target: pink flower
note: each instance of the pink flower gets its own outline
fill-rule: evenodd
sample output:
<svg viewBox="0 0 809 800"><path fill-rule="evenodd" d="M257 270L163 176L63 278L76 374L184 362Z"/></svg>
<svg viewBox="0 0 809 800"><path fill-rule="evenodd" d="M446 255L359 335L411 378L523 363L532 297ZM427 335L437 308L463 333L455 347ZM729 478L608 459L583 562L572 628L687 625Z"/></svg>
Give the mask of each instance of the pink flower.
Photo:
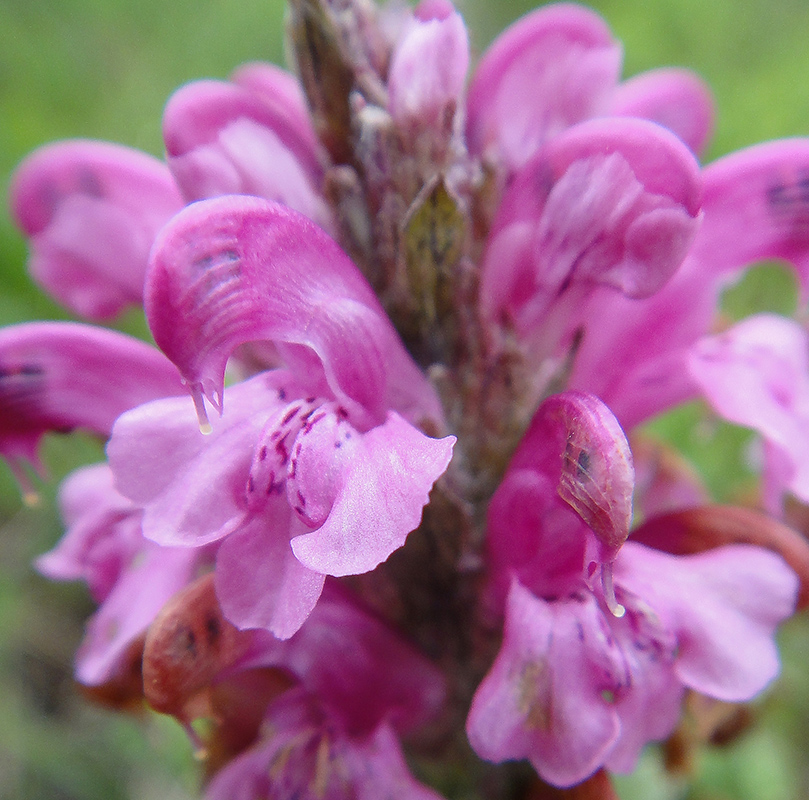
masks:
<svg viewBox="0 0 809 800"><path fill-rule="evenodd" d="M88 620L85 636L76 656L76 679L86 685L97 686L125 679L133 649L139 653L146 630L166 602L193 579L212 557L211 551L162 547L144 539L141 530L141 510L119 494L112 485L112 475L107 464L99 464L73 472L61 486L60 501L66 532L56 548L37 559L36 567L53 580L83 580L87 583L99 608Z"/></svg>
<svg viewBox="0 0 809 800"><path fill-rule="evenodd" d="M683 690L688 687L721 700L744 701L756 695L779 671L773 634L775 626L794 611L797 578L778 555L750 545L729 545L696 555L675 556L624 540L630 531L632 471L627 444L607 408L591 396L569 393L550 398L540 408L489 508L489 548L496 608L502 607L503 587L508 580L503 646L475 695L466 726L471 744L482 757L493 761L528 758L544 780L558 786L575 785L603 766L614 771L632 771L643 744L668 736L677 722Z"/></svg>
<svg viewBox="0 0 809 800"><path fill-rule="evenodd" d="M797 274L802 294L806 295L809 278L809 239L806 226L806 204L800 191L800 178L809 165L809 141L796 139L758 145L721 158L703 170L702 223L685 260L666 285L649 299L630 300L605 289L593 292L581 316L598 322L585 327L569 382L570 387L593 392L606 402L627 429L659 412L701 393L687 366L691 351L702 337L711 333L720 293L752 263L767 259L780 259L789 263Z"/></svg>
<svg viewBox="0 0 809 800"><path fill-rule="evenodd" d="M116 418L134 404L184 392L175 367L156 349L122 334L75 323L24 323L0 331L0 407L3 421L0 431L0 452L11 466L28 498L37 498L24 469L27 464L41 472L37 446L46 433L83 429L106 440ZM67 531L57 547L37 560L37 568L54 580L85 580L95 601L102 605L88 623L87 632L76 659L76 677L81 683L96 686L124 678L137 643L164 602L186 583L209 554L162 548L142 538L141 509L115 491L109 466L103 464L74 471L61 487L60 506Z"/></svg>
<svg viewBox="0 0 809 800"><path fill-rule="evenodd" d="M6 327L0 333L0 452L10 465L24 492L34 492L24 471L26 463L41 472L37 450L43 435L49 431L66 432L75 429L83 429L102 437L107 438L116 418L129 407L155 398L176 395L183 391L176 369L160 352L140 341L122 334L75 323L41 322Z"/></svg>
<svg viewBox="0 0 809 800"><path fill-rule="evenodd" d="M717 412L762 434L766 501L777 512L787 491L809 501L806 336L796 323L769 315L717 333L712 325L720 292L753 260L781 257L794 265L807 295L809 142L794 140L751 148L701 169L695 157L711 132L711 100L701 82L685 70L657 70L620 83L621 49L600 17L576 4L552 4L515 22L483 56L465 93L470 54L465 23L449 0L429 0L382 11L372 2L292 3L289 38L301 80L269 64L247 64L225 81L198 81L182 87L169 99L163 121L167 163L104 143L68 142L35 153L14 178L11 206L32 248L31 269L46 289L79 314L100 319L141 300L158 350L123 336L69 323L19 325L0 332L0 448L27 495L43 435L82 428L107 441L107 463L74 472L59 494L66 536L36 564L51 578L84 580L98 605L77 658L77 678L90 687L125 687L181 721L197 745L204 743L190 723L208 717L210 797L438 798L409 773L403 752L457 793L515 793L525 774L480 764L528 758L544 781L567 788L602 770L630 771L643 745L671 734L687 688L721 700L746 701L778 673L774 629L794 609L798 578L809 576L809 549L783 526L705 504L706 492L689 470L642 454L636 464L623 431L687 399L704 396ZM451 728L467 713L468 748Z"/></svg>
<svg viewBox="0 0 809 800"><path fill-rule="evenodd" d="M481 303L483 316L495 326L513 331L535 349L540 341L542 355L552 355L576 326L587 322L580 309L597 287L606 286L636 300L656 294L680 267L699 227L701 192L700 170L692 155L672 134L653 124L637 120L608 119L586 122L567 130L548 142L515 176L505 192L489 235L481 269Z"/></svg>
<svg viewBox="0 0 809 800"><path fill-rule="evenodd" d="M264 723L265 729L270 733L219 772L206 791L207 800L269 800L282 797L321 798L325 800L372 800L382 797L394 797L404 800L440 800L440 795L412 778L398 742L389 725L383 724L369 735L354 739L320 706L316 698L297 688L284 694L268 707Z"/></svg>
<svg viewBox="0 0 809 800"><path fill-rule="evenodd" d="M203 395L223 412L209 437L201 436L183 401L159 401L136 409L118 419L107 453L121 491L144 508L144 535L162 545L196 547L222 540L217 557L217 589L226 615L240 627L266 627L283 638L295 632L313 609L325 577L368 572L404 544L407 534L418 526L430 489L449 463L454 438L431 439L413 427L413 420L441 424L438 407L429 386L403 349L373 293L345 255L320 229L296 213L256 198L232 197L197 203L178 215L160 234L147 283L147 316L158 344L178 366L193 395L203 429L208 425ZM271 340L287 366L222 390L226 359L237 345L261 339Z"/></svg>
<svg viewBox="0 0 809 800"><path fill-rule="evenodd" d="M321 600L298 632L283 642L262 630L236 631L220 615L208 575L175 597L150 627L145 643L143 674L147 700L158 710L176 715L187 726L200 712L211 717L212 734L198 743L217 752L230 749L236 757L210 784L208 797L277 797L298 793L340 797L368 796L396 787L396 797L438 798L409 775L397 738L434 717L445 697L441 673L390 626L361 606L352 595L330 580ZM249 703L241 713L233 714L233 703Z"/></svg>

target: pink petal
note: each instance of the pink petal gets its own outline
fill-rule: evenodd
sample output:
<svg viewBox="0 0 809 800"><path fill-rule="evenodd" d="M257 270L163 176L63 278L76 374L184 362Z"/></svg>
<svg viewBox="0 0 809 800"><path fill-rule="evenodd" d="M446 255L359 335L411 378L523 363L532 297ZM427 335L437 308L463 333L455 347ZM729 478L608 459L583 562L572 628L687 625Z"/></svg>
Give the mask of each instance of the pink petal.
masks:
<svg viewBox="0 0 809 800"><path fill-rule="evenodd" d="M499 36L480 61L469 89L468 102L467 140L472 153L486 156L510 170L518 169L550 138L570 126L599 113L603 110L620 71L621 51L604 22L597 14L574 4L560 3L536 10L520 19Z"/></svg>
<svg viewBox="0 0 809 800"><path fill-rule="evenodd" d="M333 425L317 425L303 440L296 468L302 472L294 485L301 496L319 501L336 491L329 512L318 529L292 539L292 548L297 558L309 568L335 576L364 573L372 569L405 543L408 534L418 527L433 484L446 469L451 457L455 438L431 439L412 427L397 414L391 411L385 422L348 441L335 437ZM339 476L329 473L333 469L339 470Z"/></svg>
<svg viewBox="0 0 809 800"><path fill-rule="evenodd" d="M83 580L87 583L94 600L100 603L108 596L130 562L143 545L140 510L114 489L112 474L107 464L98 464L72 472L60 487L59 505L66 532L54 549L39 557L35 563L38 571L54 580Z"/></svg>
<svg viewBox="0 0 809 800"><path fill-rule="evenodd" d="M369 286L351 261L323 231L302 216L283 207L253 197L227 197L199 202L187 208L166 226L156 244L147 283L147 317L157 343L177 365L200 405L203 392L217 407L222 392L225 363L235 347L246 342L267 339L283 345L282 356L294 367L298 378L318 395L326 383L336 399L360 419L382 421L391 406L410 418L441 417L436 397L402 345Z"/></svg>
<svg viewBox="0 0 809 800"><path fill-rule="evenodd" d="M571 786L584 780L603 763L620 732L618 715L601 694L620 685L621 662L604 629L600 611L593 599L546 602L534 596L515 581L509 594L503 645L493 666L476 691L467 721L467 735L474 750L484 759L497 762L528 758L544 781L557 786Z"/></svg>
<svg viewBox="0 0 809 800"><path fill-rule="evenodd" d="M257 126L273 132L279 141L299 161L310 180L318 181L322 172L317 156L315 140L311 126L301 112L297 99L290 98L290 93L284 89L270 100L267 96L270 88L267 81L259 91L252 90L255 83L262 80L256 77L256 70L251 70L241 80L241 85L222 81L195 81L180 88L171 97L164 112L163 129L167 152L170 159L187 154L198 148L215 142L221 131L239 119L250 120Z"/></svg>
<svg viewBox="0 0 809 800"><path fill-rule="evenodd" d="M264 92L258 93L234 84L211 81L201 81L185 85L173 95L166 108L163 124L171 170L188 201L229 194L249 194L280 202L304 214L325 228L334 227L331 213L318 190L322 177L308 120L288 117L284 112L287 99L284 94L268 102ZM255 68L248 73L247 84L256 81Z"/></svg>
<svg viewBox="0 0 809 800"><path fill-rule="evenodd" d="M253 800L257 798L316 797L320 800L377 800L382 797L400 800L442 800L435 792L416 781L409 771L398 740L388 726L384 724L368 736L356 739L348 736L321 706L316 696L296 688L286 692L269 705L262 730L267 732L256 744L233 760L213 778L206 792L206 800Z"/></svg>
<svg viewBox="0 0 809 800"><path fill-rule="evenodd" d="M295 558L289 544L289 511L284 501L276 501L273 512L252 519L224 540L218 551L215 577L217 594L225 616L239 628L265 628L281 639L287 639L299 629L313 610L322 591L324 575L309 569Z"/></svg>
<svg viewBox="0 0 809 800"><path fill-rule="evenodd" d="M0 453L10 460L24 459L36 463L36 448L43 434L49 431L64 432L79 428L104 436L108 435L116 418L132 406L155 398L180 394L184 391L175 368L160 352L139 340L114 332L76 323L44 322L22 324L4 328L0 333Z"/></svg>
<svg viewBox="0 0 809 800"><path fill-rule="evenodd" d="M492 614L500 618L513 576L517 576L521 584L539 596L564 596L572 594L582 586L582 574L585 567L586 538L590 533L585 524L569 505L561 502L556 490L557 481L531 466L519 468L512 465L492 498L487 514L486 561L490 584Z"/></svg>
<svg viewBox="0 0 809 800"><path fill-rule="evenodd" d="M596 393L606 401L625 425L629 426L699 393L686 365L687 352L696 340L710 331L721 288L751 262L771 258L784 258L796 266L804 293L807 294L807 227L801 185L802 176L809 173L809 140L795 139L759 145L721 159L704 170L703 221L686 261L671 281L651 299L634 303L604 292L588 304L583 316L599 320L591 335L585 335L571 380L571 386Z"/></svg>
<svg viewBox="0 0 809 800"><path fill-rule="evenodd" d="M434 717L441 708L445 698L444 678L440 670L391 626L371 613L334 579L326 582L323 593L306 622L296 634L284 642L261 640L248 657L239 664L240 670L263 666L280 666L296 676L306 688L316 694L352 735L366 735L387 719L398 732L406 732Z"/></svg>
<svg viewBox="0 0 809 800"><path fill-rule="evenodd" d="M255 448L267 419L285 404L279 398L279 383L283 383L283 375L266 373L228 389L228 413L215 420L210 436L200 434L188 398L174 398L142 405L125 414L116 422L107 452L119 491L145 507L143 524L144 536L164 545L196 547L223 537L240 524L246 512L246 491Z"/></svg>
<svg viewBox="0 0 809 800"><path fill-rule="evenodd" d="M100 608L89 620L85 637L76 656L76 677L80 682L96 686L114 678L131 644L146 631L148 626L166 602L192 579L199 566L199 551L162 547L145 541L138 558L132 561Z"/></svg>
<svg viewBox="0 0 809 800"><path fill-rule="evenodd" d="M605 288L594 291L582 312L582 318L594 320L586 329L569 382L571 387L596 394L608 404L625 428L629 429L658 413L695 396L698 390L685 365L687 348L707 330L716 308L717 292L698 275L682 267L666 286L651 298L638 300L623 297Z"/></svg>
<svg viewBox="0 0 809 800"><path fill-rule="evenodd" d="M727 420L756 430L781 457L787 477L786 487L803 500L809 500L809 345L804 329L795 322L775 315L761 314L747 319L720 335L703 338L694 346L688 360L689 372L712 407Z"/></svg>
<svg viewBox="0 0 809 800"><path fill-rule="evenodd" d="M677 134L695 154L701 154L712 132L713 120L713 104L710 90L698 76L688 70L675 68L662 68L640 74L618 85L612 94L609 115L636 117L648 119L662 125Z"/></svg>
<svg viewBox="0 0 809 800"><path fill-rule="evenodd" d="M306 144L310 152L317 153L319 146L311 121L307 104L301 85L293 74L273 64L266 62L250 62L239 67L231 74L230 81L259 97L264 104L272 108L277 118L285 120L295 132L295 138Z"/></svg>
<svg viewBox="0 0 809 800"><path fill-rule="evenodd" d="M78 314L93 319L104 319L116 314L126 305L141 302L149 251L157 231L184 204L166 166L150 156L122 146L99 142L77 140L53 144L35 151L17 170L10 189L12 212L25 234L31 238L32 252L30 267L34 278L59 301Z"/></svg>
<svg viewBox="0 0 809 800"><path fill-rule="evenodd" d="M675 648L664 647L668 643L644 638L637 629L639 624L638 615L630 612L620 620L611 619L611 629L621 650L629 675L629 685L615 695L614 707L620 721L621 732L604 764L611 772L630 773L634 770L642 750L649 742L660 741L670 736L679 721L684 688L672 665ZM643 601L639 601L640 609L648 611Z"/></svg>
<svg viewBox="0 0 809 800"><path fill-rule="evenodd" d="M653 609L665 627L675 633L679 645L675 669L683 684L711 697L732 702L747 701L764 688L777 674L779 667L778 655L773 636L776 626L793 613L798 589L796 576L780 557L761 548L748 545L728 545L696 555L675 557L628 541L615 564L615 583L641 597Z"/></svg>
<svg viewBox="0 0 809 800"><path fill-rule="evenodd" d="M723 157L706 168L704 174L705 187L704 202L705 220L693 250L694 267L705 273L704 278L725 278L754 261L777 258L790 262L797 270L804 297L809 293L809 139L786 139L757 145Z"/></svg>

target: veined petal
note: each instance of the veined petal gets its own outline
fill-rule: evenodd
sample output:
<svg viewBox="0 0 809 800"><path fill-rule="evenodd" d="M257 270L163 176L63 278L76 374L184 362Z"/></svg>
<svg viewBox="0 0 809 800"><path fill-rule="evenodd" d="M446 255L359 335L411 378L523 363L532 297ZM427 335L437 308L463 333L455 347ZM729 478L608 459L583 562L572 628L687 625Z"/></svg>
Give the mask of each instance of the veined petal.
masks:
<svg viewBox="0 0 809 800"><path fill-rule="evenodd" d="M732 544L695 555L673 556L630 542L624 546L615 566L615 583L641 597L653 608L665 628L675 633L679 647L674 667L683 684L717 699L737 702L749 700L769 683L778 672L779 664L774 638L775 627L794 611L798 582L795 574L778 555L758 547Z"/></svg>
<svg viewBox="0 0 809 800"><path fill-rule="evenodd" d="M606 406L594 396L576 392L566 392L548 398L537 411L509 467L509 471L523 469L535 471L555 485L558 496L574 510L590 528L598 541L599 561L612 561L628 536L632 515L632 495L634 487L634 471L629 445L617 421Z"/></svg>
<svg viewBox="0 0 809 800"><path fill-rule="evenodd" d="M296 461L295 492L303 498L312 497L320 506L319 526L315 531L294 537L292 547L297 558L309 568L334 576L357 574L370 571L405 543L408 534L418 526L432 486L449 465L455 438L431 439L420 432L392 411L384 423L346 440L344 434L326 422L315 426L308 435L298 439L301 445ZM332 500L329 509L322 502L330 496Z"/></svg>
<svg viewBox="0 0 809 800"><path fill-rule="evenodd" d="M476 691L467 721L467 733L473 749L483 758L495 762L528 758L543 779L557 786L571 786L585 779L601 765L621 732L617 713L603 697L604 692L615 691L623 679L620 656L605 629L601 613L593 598L548 602L536 597L515 581L509 594L503 644L493 666Z"/></svg>
<svg viewBox="0 0 809 800"><path fill-rule="evenodd" d="M559 3L535 11L521 18L498 37L480 61L469 89L468 102L467 138L471 152L484 155L509 170L519 168L551 137L572 125L601 112L606 106L610 90L618 80L621 64L621 50L603 20L596 14L578 5Z"/></svg>
<svg viewBox="0 0 809 800"><path fill-rule="evenodd" d="M694 153L701 154L712 132L713 120L713 104L710 90L697 75L688 70L675 68L661 68L642 73L617 85L612 95L609 111L609 115L636 117L647 119L662 125L677 134Z"/></svg>
<svg viewBox="0 0 809 800"><path fill-rule="evenodd" d="M119 333L77 323L61 322L16 324L0 330L0 454L12 461L24 459L36 464L37 445L43 434L49 431L64 432L81 428L104 437L109 436L115 418L133 406L155 398L181 394L184 390L175 367L157 350L143 342Z"/></svg>
<svg viewBox="0 0 809 800"><path fill-rule="evenodd" d="M521 335L537 337L548 325L549 310L561 309L565 317L559 324L569 326L577 322L582 302L599 284L612 287L635 299L651 296L666 283L684 260L699 224L700 186L699 165L678 137L648 121L613 118L582 123L558 136L518 173L505 195L492 228L482 267L481 301L483 313L492 320L510 321Z"/></svg>
<svg viewBox="0 0 809 800"><path fill-rule="evenodd" d="M141 303L149 251L159 228L183 206L183 201L167 167L149 155L126 147L102 142L77 140L56 143L39 149L26 159L15 174L10 191L12 212L23 231L31 240L32 251L30 269L35 279L59 301L76 313L91 319L103 319L115 315L124 305Z"/></svg>
<svg viewBox="0 0 809 800"><path fill-rule="evenodd" d="M285 346L282 353L302 383L308 384L317 395L327 385L334 397L365 424L383 421L390 406L412 419L422 417L442 418L435 395L404 349L368 284L345 254L322 230L298 213L258 198L235 196L202 201L187 208L167 225L156 243L147 282L146 315L158 345L174 361L200 404L203 393L219 408L226 361L236 345L265 338Z"/></svg>
<svg viewBox="0 0 809 800"><path fill-rule="evenodd" d="M187 398L172 398L142 405L121 416L115 425L106 451L120 492L145 507L143 525L144 536L163 545L194 547L220 539L239 525L246 514L246 494L255 448L267 419L283 406L284 376L281 372L261 374L228 389L229 413L215 420L209 437L201 435Z"/></svg>
<svg viewBox="0 0 809 800"><path fill-rule="evenodd" d="M627 604L627 615L621 620L610 619L610 628L625 661L629 677L628 683L613 696L613 706L619 717L621 733L604 763L612 772L629 773L633 771L643 748L650 742L663 740L673 732L680 717L684 688L673 667L677 643L668 631L654 630L654 615L642 601L633 610L629 598L622 596L622 601Z"/></svg>
<svg viewBox="0 0 809 800"><path fill-rule="evenodd" d="M809 139L785 139L756 145L726 156L709 165L704 171L704 223L694 243L693 254L694 268L704 273L704 281L733 277L733 273L755 261L777 258L790 262L797 271L804 299L809 295Z"/></svg>

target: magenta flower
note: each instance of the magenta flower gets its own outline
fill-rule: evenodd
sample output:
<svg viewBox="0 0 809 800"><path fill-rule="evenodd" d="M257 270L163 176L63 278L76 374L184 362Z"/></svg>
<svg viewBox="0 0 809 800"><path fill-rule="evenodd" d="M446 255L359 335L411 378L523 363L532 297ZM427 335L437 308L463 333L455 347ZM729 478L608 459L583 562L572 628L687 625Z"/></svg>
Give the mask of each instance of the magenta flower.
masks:
<svg viewBox="0 0 809 800"><path fill-rule="evenodd" d="M322 796L373 796L384 787L418 797L438 797L410 777L397 739L435 717L445 696L441 672L385 622L367 610L335 582L327 583L321 600L298 632L284 642L261 630L237 631L219 616L208 578L201 578L167 605L151 626L145 643L143 675L147 698L160 710L174 714L185 723L187 708L206 707L214 725L212 735L198 745L219 750L241 740L232 763L222 770L209 788L209 796L242 796L285 796L299 792L316 791ZM244 697L255 727L252 743L242 738L245 722L222 705L222 700Z"/></svg>
<svg viewBox="0 0 809 800"><path fill-rule="evenodd" d="M124 306L141 304L143 283L150 248L158 229L184 205L167 166L150 156L118 145L88 141L72 141L50 145L35 151L17 170L10 190L12 211L20 228L30 239L32 252L29 267L34 279L61 303L80 316L94 320L106 319L118 313Z"/></svg>
<svg viewBox="0 0 809 800"><path fill-rule="evenodd" d="M494 664L476 692L466 726L471 744L480 755L492 761L527 758L545 780L560 787L578 784L601 766L618 772L632 771L643 744L669 736L677 721L685 687L722 700L745 701L756 695L777 673L779 665L773 637L775 627L794 610L797 588L795 575L778 555L747 545L728 545L699 555L675 556L628 541L633 473L627 443L606 407L591 396L572 393L552 397L541 406L489 508L489 548L496 604L502 604L503 586L508 582L503 643Z"/></svg>
<svg viewBox="0 0 809 800"><path fill-rule="evenodd" d="M302 216L255 198L233 197L192 205L172 221L157 242L147 283L147 315L158 344L177 364L195 399L202 428L209 426L203 395L224 413L208 438L202 436L180 400L157 401L120 417L107 451L120 491L144 507L144 536L162 545L196 547L223 539L217 558L217 588L226 615L240 627L266 627L285 639L300 627L319 597L325 575L347 575L370 571L404 543L408 533L417 527L430 489L449 463L454 437L437 440L424 436L408 420L424 420L440 425L440 412L430 388L402 348L370 289L349 261L326 235ZM223 390L225 361L237 345L260 339L272 341L287 366ZM242 565L248 561L254 568L246 575Z"/></svg>
<svg viewBox="0 0 809 800"><path fill-rule="evenodd" d="M65 433L79 427L106 440L117 417L132 405L185 392L174 366L156 349L124 335L75 323L25 323L0 331L0 405L3 411L0 452L12 467L23 489L33 500L36 496L24 468L26 464L42 472L37 450L42 437L49 432ZM67 532L57 547L37 560L37 568L54 580L84 580L100 608L88 623L87 633L76 659L76 677L81 683L98 686L123 677L131 657L131 650L165 602L192 577L209 553L165 549L144 540L141 531L141 510L115 490L107 464L81 469L67 478L60 491L60 506Z"/></svg>
<svg viewBox="0 0 809 800"><path fill-rule="evenodd" d="M37 452L42 436L49 431L65 432L79 428L104 437L108 436L114 421L121 413L134 405L156 398L180 394L183 390L175 368L158 351L142 342L121 334L74 323L42 322L11 326L0 331L0 420L0 453L11 467L24 492L34 492L23 468L26 464L42 472Z"/></svg>
<svg viewBox="0 0 809 800"><path fill-rule="evenodd" d="M57 580L85 580L99 608L88 620L85 636L76 656L76 680L90 686L98 686L126 679L131 659L139 653L146 630L168 600L191 581L212 559L211 551L162 547L144 539L141 529L141 510L119 494L112 485L112 475L106 463L81 469L71 474L61 487L60 502L66 533L55 549L37 559L36 566L44 575Z"/></svg>
<svg viewBox="0 0 809 800"><path fill-rule="evenodd" d="M327 714L314 698L302 690L290 690L269 706L264 724L271 733L234 760L216 776L205 792L207 800L268 800L283 797L320 798L327 800L374 800L381 797L395 797L404 800L440 800L440 795L415 780L409 771L399 744L389 727L383 724L370 735L357 739L352 738Z"/></svg>

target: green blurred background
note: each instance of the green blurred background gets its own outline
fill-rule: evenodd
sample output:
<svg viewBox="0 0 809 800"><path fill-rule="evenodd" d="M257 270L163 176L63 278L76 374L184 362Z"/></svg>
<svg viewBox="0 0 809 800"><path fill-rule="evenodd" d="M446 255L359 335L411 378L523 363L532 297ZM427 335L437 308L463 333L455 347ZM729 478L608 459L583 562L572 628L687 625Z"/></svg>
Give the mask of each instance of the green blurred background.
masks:
<svg viewBox="0 0 809 800"><path fill-rule="evenodd" d="M283 63L283 2L271 0L0 0L0 185L5 193L10 173L27 152L44 142L67 137L94 137L122 142L161 155L160 118L165 99L179 83L201 77L225 77L237 64L258 58ZM177 800L197 794L190 748L173 722L153 715L136 721L96 709L78 696L70 680L70 663L90 604L82 587L51 585L32 572L30 559L54 545L60 531L52 500L55 483L72 467L101 457L100 447L87 438L48 439L43 454L50 473L39 508L23 509L9 475L0 467L0 799L109 800ZM762 139L809 134L809 4L801 0L602 0L591 4L603 14L625 47L625 75L668 64L688 66L702 75L714 90L718 112L715 135L706 160ZM700 755L692 778L673 780L662 776L658 751L650 749L636 774L617 782L623 799L688 798L692 800L800 800L809 794L809 635L805 618L791 621L782 635L785 674L754 710L760 723L730 746ZM691 406L655 425L700 463L717 498L726 500L744 492L749 480L743 463L749 436L716 423L699 406ZM25 247L3 208L0 212L0 323L66 316L33 287L25 272ZM736 317L754 308L791 310L791 279L778 268L761 268L726 303ZM470 27L475 52L480 53L502 27L536 5L525 0L468 0L459 3ZM146 334L139 316L131 313L118 324L129 331Z"/></svg>

